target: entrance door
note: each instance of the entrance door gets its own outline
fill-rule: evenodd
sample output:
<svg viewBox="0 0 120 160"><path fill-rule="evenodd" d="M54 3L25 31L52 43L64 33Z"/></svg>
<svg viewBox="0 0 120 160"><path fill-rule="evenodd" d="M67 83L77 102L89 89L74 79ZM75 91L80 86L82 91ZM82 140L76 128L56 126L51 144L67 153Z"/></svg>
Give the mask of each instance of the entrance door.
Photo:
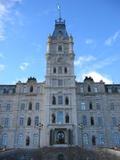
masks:
<svg viewBox="0 0 120 160"><path fill-rule="evenodd" d="M58 131L56 135L57 137L56 136L57 144L65 144L65 133L62 131Z"/></svg>

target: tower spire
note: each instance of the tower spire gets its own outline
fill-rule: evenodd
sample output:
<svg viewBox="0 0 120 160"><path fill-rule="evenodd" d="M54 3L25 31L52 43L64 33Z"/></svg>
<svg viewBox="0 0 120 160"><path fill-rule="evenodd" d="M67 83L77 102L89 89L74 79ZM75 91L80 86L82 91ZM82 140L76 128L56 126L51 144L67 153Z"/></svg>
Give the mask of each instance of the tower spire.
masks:
<svg viewBox="0 0 120 160"><path fill-rule="evenodd" d="M61 7L59 3L57 5L58 15L60 21L61 19Z"/></svg>

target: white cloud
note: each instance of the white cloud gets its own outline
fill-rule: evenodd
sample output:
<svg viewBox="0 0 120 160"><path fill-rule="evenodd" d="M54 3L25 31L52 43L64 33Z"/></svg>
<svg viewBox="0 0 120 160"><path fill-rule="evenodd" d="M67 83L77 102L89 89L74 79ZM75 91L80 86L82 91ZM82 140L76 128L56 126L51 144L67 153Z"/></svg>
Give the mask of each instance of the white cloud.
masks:
<svg viewBox="0 0 120 160"><path fill-rule="evenodd" d="M80 67L89 62L95 61L97 59L93 56L89 55L87 56L80 56L77 60L76 59L74 63L75 65L76 66L80 66Z"/></svg>
<svg viewBox="0 0 120 160"><path fill-rule="evenodd" d="M25 62L21 64L19 68L23 71L24 71L28 68L29 64L28 62Z"/></svg>
<svg viewBox="0 0 120 160"><path fill-rule="evenodd" d="M1 64L0 65L0 71L3 71L5 69L5 65Z"/></svg>
<svg viewBox="0 0 120 160"><path fill-rule="evenodd" d="M87 38L85 41L85 43L89 45L94 44L94 40L90 38Z"/></svg>
<svg viewBox="0 0 120 160"><path fill-rule="evenodd" d="M12 9L17 3L21 3L23 1L21 0L0 0L0 41L6 40L5 39L5 30L6 22L10 21L11 17L11 13Z"/></svg>
<svg viewBox="0 0 120 160"><path fill-rule="evenodd" d="M86 76L91 77L92 77L95 82L100 82L101 80L107 84L111 84L112 82L113 81L109 78L108 77L108 76L101 74L95 71L93 71L86 73L82 74L82 79L83 81Z"/></svg>
<svg viewBox="0 0 120 160"><path fill-rule="evenodd" d="M120 31L116 31L118 32L115 32L113 36L110 37L105 40L105 45L110 46L114 43L119 39L120 39Z"/></svg>

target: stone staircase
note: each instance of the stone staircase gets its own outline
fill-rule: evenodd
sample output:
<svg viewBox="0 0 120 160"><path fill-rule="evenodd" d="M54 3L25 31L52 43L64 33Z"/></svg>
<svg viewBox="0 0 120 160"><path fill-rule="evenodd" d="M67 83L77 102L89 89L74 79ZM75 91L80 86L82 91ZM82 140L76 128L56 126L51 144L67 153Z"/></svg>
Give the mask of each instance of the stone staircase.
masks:
<svg viewBox="0 0 120 160"><path fill-rule="evenodd" d="M113 154L104 149L88 150L82 149L79 147L44 147L46 148L38 149L18 149L10 151L4 152L5 153L0 153L0 160L120 160L120 156L115 156L115 154Z"/></svg>

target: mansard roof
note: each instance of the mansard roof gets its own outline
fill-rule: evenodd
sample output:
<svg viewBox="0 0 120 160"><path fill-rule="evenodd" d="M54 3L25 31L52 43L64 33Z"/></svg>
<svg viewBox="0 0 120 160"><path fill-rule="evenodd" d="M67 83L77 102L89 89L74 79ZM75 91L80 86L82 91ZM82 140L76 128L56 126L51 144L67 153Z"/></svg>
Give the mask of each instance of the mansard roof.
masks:
<svg viewBox="0 0 120 160"><path fill-rule="evenodd" d="M64 20L61 18L59 18L59 19L55 21L55 27L54 31L52 35L52 38L63 37L64 39L68 39L69 37L66 29L65 20Z"/></svg>

